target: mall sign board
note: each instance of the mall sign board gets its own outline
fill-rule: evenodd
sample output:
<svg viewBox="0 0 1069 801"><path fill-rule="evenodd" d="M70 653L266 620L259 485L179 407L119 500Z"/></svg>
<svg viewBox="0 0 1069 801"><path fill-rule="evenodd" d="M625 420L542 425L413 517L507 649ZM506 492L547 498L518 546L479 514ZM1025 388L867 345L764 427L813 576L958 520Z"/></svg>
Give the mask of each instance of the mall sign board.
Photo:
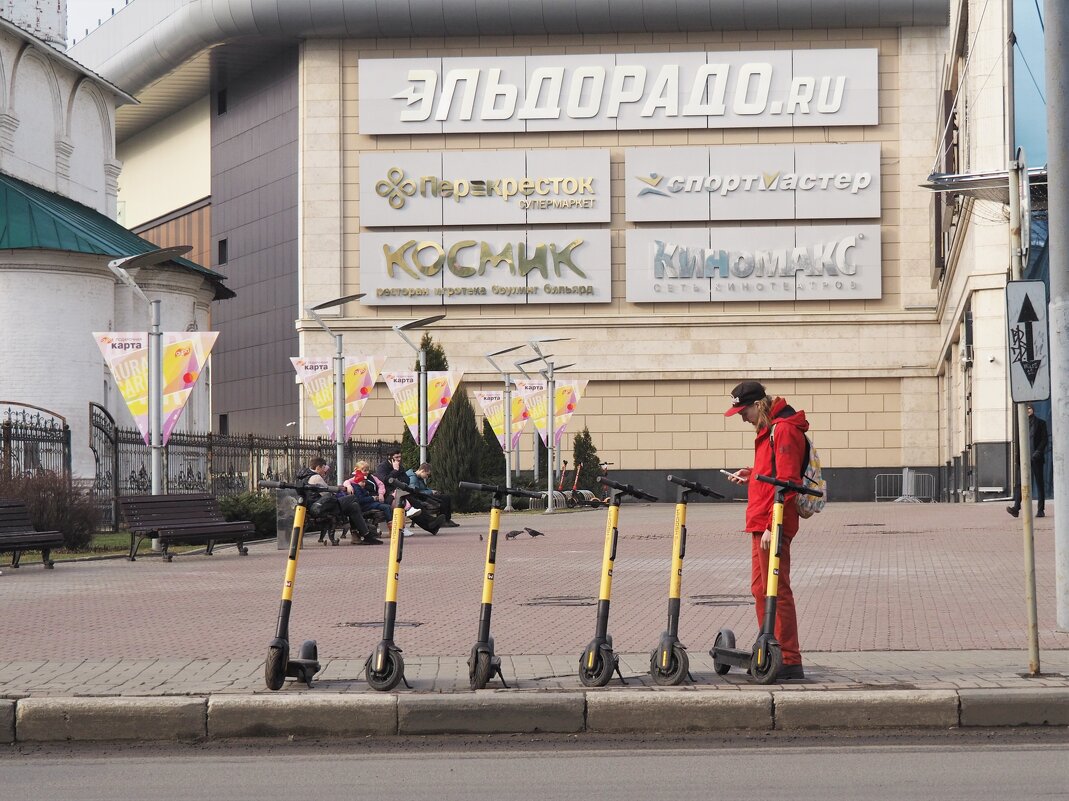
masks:
<svg viewBox="0 0 1069 801"><path fill-rule="evenodd" d="M469 58L360 59L358 63L359 131L362 135L617 130L858 126L878 124L878 76L876 48L740 51L675 53L554 55Z"/></svg>
<svg viewBox="0 0 1069 801"><path fill-rule="evenodd" d="M879 224L843 224L819 226L792 226L637 229L626 231L626 300L630 302L684 302L779 301L879 299L882 295L881 238Z"/></svg>
<svg viewBox="0 0 1069 801"><path fill-rule="evenodd" d="M360 155L360 225L367 227L424 226L555 225L579 223L607 223L610 219L610 161L608 149L535 149L419 152L365 152Z"/></svg>
<svg viewBox="0 0 1069 801"><path fill-rule="evenodd" d="M626 219L633 222L690 220L694 221L880 218L880 145L876 143L836 144L741 145L671 148L632 148L625 151Z"/></svg>
<svg viewBox="0 0 1069 801"><path fill-rule="evenodd" d="M360 291L364 293L363 305L443 306L458 305L601 303L611 302L610 231L606 229L564 229L540 228L528 230L473 229L409 230L390 232L364 232L360 234Z"/></svg>

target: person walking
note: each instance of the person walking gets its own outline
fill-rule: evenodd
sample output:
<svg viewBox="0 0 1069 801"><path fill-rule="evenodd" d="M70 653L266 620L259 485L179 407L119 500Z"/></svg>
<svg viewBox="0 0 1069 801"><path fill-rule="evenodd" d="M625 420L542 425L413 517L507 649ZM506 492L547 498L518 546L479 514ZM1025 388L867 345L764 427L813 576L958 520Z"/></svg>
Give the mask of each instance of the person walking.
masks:
<svg viewBox="0 0 1069 801"><path fill-rule="evenodd" d="M810 428L804 411L797 411L782 398L770 398L761 382L742 381L731 392L732 406L723 414L727 417L737 415L755 428L754 460L752 468L741 468L729 476L731 483L747 485L748 500L745 519L745 529L751 536L751 589L755 602L758 628L763 624L771 538L772 510L775 492L775 486L749 479L757 473L800 484L806 447L805 432ZM798 633L795 603L790 583L791 545L800 524L794 493L787 493L784 511L776 616L775 636L782 648L783 666L779 673L779 680L795 680L804 678Z"/></svg>
<svg viewBox="0 0 1069 801"><path fill-rule="evenodd" d="M1026 407L1029 424L1029 437L1032 475L1037 490L1038 510L1036 516L1040 518L1045 517L1045 459L1048 440L1048 428L1045 420L1035 415L1033 406L1030 402ZM1018 471L1013 504L1007 507L1007 512L1015 518L1018 517L1021 508L1022 498L1021 478Z"/></svg>

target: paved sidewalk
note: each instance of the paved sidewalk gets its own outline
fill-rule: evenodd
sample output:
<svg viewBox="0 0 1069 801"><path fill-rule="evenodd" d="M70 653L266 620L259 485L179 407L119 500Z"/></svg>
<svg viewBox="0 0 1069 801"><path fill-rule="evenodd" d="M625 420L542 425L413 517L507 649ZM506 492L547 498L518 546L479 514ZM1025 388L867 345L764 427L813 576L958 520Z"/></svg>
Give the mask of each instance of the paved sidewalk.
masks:
<svg viewBox="0 0 1069 801"><path fill-rule="evenodd" d="M488 715L488 731L591 730L590 711L635 698L730 706L732 698L768 705L754 725L780 727L791 697L857 709L859 697L898 711L895 717L866 717L861 725L966 725L966 700L997 705L998 714L968 718L974 723L1069 723L1069 634L1054 627L1053 519L1037 520L1036 542L1042 675L1028 678L1020 525L995 505L835 504L806 524L793 546L793 572L807 680L758 688L737 670L719 678L706 651L721 626L734 629L742 647L751 643L756 627L750 590L748 541L736 530L744 512L740 504L691 504L679 637L690 649L692 678L681 688L651 688L649 654L665 625L673 506L634 504L622 509L610 625L628 687L615 678L605 689L585 690L576 677L579 654L593 635L605 518L604 511L505 515L502 529L538 528L547 536L500 542L492 630L510 690L469 691L466 660L477 630L486 515L463 517L461 527L405 540L396 635L411 686L385 695L370 690L363 678L363 663L380 637L386 547L321 547L310 538L302 554L291 623L292 643L315 637L324 667L311 691L290 681L278 694L265 691L262 659L275 625L285 555L268 542L253 547L248 558L222 548L215 555L67 563L47 572L31 561L0 576L1 619L0 742L10 718L8 740L59 736L107 739L142 731L130 718L182 704L188 727L145 736L212 737L211 710L231 702L246 718L214 736L305 731L289 717L269 725L258 721L264 705L283 704L289 716L303 704L342 703L392 707L375 732L470 731L462 721L413 724L410 706L419 698L439 698L470 714L473 705ZM672 726L674 718L652 715L641 704L613 719L626 730ZM73 722L110 704L109 724L75 731ZM565 723L537 715L569 704ZM78 697L105 705L79 712ZM940 713L924 718L923 705L938 702ZM712 725L704 719L686 724L685 731ZM831 726L837 718L818 715L811 720ZM34 726L41 709L54 716ZM252 713L243 705L260 698Z"/></svg>

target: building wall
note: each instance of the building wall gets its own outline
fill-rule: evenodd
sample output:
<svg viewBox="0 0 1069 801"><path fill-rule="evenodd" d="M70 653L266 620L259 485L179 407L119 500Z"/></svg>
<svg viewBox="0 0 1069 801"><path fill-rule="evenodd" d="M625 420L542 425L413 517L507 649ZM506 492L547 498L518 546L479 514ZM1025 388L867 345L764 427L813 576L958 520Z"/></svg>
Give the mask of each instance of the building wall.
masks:
<svg viewBox="0 0 1069 801"><path fill-rule="evenodd" d="M809 413L825 466L857 472L856 497L871 497L872 471L898 472L905 465L935 469L940 464L937 296L930 279L931 240L928 196L917 186L929 173L937 131L936 104L946 31L927 29L737 33L670 36L661 34L412 41L311 40L303 44L301 66L301 292L305 304L360 290L360 154L371 150L428 151L596 147L610 149L612 180L612 303L586 306L541 305L447 307L448 318L432 328L454 368L466 371L468 389L500 387L482 354L538 336L571 337L552 346L558 362L576 362L569 374L591 381L568 430L589 426L600 455L623 470L696 470L745 464L753 432L723 415L729 389L739 380L753 376ZM879 125L863 127L668 131L367 136L360 133L358 85L359 58L473 57L594 53L833 48L876 47L879 52ZM633 304L624 300L625 234L634 224L624 221L623 154L625 147L869 141L881 143L883 274L882 296L879 300L686 304ZM387 355L387 369L411 369L412 353L388 326L436 311L424 306L377 308L350 303L336 321L350 353ZM358 425L356 436L396 436L402 427L387 391L379 386ZM330 341L307 319L300 321L302 355L329 355ZM319 433L319 421L306 405L301 416L308 433Z"/></svg>
<svg viewBox="0 0 1069 801"><path fill-rule="evenodd" d="M206 198L211 194L211 119L209 97L205 97L119 144L118 155L124 165L119 181L119 221L127 227L134 229L148 222ZM208 265L210 260L193 259L201 264ZM161 158L160 153L167 153L166 158Z"/></svg>
<svg viewBox="0 0 1069 801"><path fill-rule="evenodd" d="M224 414L228 431L281 435L293 431L285 426L298 418L297 390L289 357L298 355L298 344L293 322L297 318L298 112L297 49L292 49L276 56L260 68L213 87L211 129L212 265L227 277L227 285L238 297L214 307L213 325L221 333L213 361L216 379L213 403L216 427ZM226 239L227 261L219 263L219 247L222 239ZM225 91L226 113L218 114L219 91Z"/></svg>
<svg viewBox="0 0 1069 801"><path fill-rule="evenodd" d="M138 235L162 248L186 245L193 247L186 257L199 265L208 265L212 264L211 217L211 208L209 199L206 199L177 211L173 214L147 222L143 225L131 228Z"/></svg>

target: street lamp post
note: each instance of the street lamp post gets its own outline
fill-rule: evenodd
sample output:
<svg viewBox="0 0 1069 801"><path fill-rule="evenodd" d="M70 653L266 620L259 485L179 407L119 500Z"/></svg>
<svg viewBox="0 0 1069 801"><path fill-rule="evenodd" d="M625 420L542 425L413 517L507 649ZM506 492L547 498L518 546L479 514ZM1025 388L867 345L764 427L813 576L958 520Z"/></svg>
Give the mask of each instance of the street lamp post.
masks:
<svg viewBox="0 0 1069 801"><path fill-rule="evenodd" d="M570 338L543 338L528 341L528 344L547 368L539 372L546 378L547 406L547 483L548 487L546 513L551 513L553 509L553 499L555 474L557 467L555 456L557 451L555 443L555 387L554 374L555 364L550 360L554 357L544 355L540 346L548 343L569 341ZM573 366L573 363L555 368L562 369Z"/></svg>
<svg viewBox="0 0 1069 801"><path fill-rule="evenodd" d="M513 467L512 450L512 439L511 432L512 426L511 403L511 376L508 372L504 371L494 362L493 357L503 355L521 349L524 345L519 345L485 354L486 359L503 378L504 384L503 402L504 424L504 451L506 471L506 480L505 485L508 490L512 488L512 471ZM513 511L511 500L511 495L507 495L504 511Z"/></svg>
<svg viewBox="0 0 1069 801"><path fill-rule="evenodd" d="M333 359L334 381L333 399L334 403L334 427L336 448L335 471L337 482L341 483L345 476L345 387L344 383L345 363L343 348L343 338L341 334L333 332L317 312L332 308L339 307L350 301L354 301L364 297L364 292L327 301L305 309L323 330L335 341L335 354Z"/></svg>
<svg viewBox="0 0 1069 801"><path fill-rule="evenodd" d="M176 246L112 260L108 264L109 270L138 296L149 305L150 317L148 360L148 396L151 491L154 496L163 493L162 468L163 459L162 430L162 352L161 301L149 299L129 274L129 270L156 265L183 255L192 250L192 246Z"/></svg>
<svg viewBox="0 0 1069 801"><path fill-rule="evenodd" d="M418 354L419 375L418 384L418 413L419 417L418 428L418 443L421 464L428 462L428 427L426 350L412 342L405 332L422 328L428 326L445 318L446 314L439 314L401 324L394 325L392 329Z"/></svg>

